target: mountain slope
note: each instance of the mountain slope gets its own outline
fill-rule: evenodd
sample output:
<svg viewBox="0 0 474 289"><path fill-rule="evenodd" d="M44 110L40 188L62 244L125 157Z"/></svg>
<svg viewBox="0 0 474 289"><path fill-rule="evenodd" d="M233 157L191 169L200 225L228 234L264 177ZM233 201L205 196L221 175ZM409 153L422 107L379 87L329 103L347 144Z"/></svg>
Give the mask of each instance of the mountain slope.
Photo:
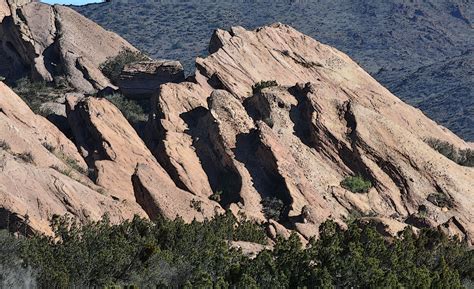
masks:
<svg viewBox="0 0 474 289"><path fill-rule="evenodd" d="M366 1L321 0L317 1L248 1L244 3L232 1L189 1L178 3L155 2L113 1L109 3L85 5L73 8L107 28L117 32L138 47L156 57L181 60L189 72L193 70L194 57L207 54L207 39L214 29L236 25L252 28L278 21L289 24L306 34L338 48L347 53L383 84L402 98L413 104L418 105L414 100L416 92L398 88L400 80L407 78L422 67L446 61L451 58L461 55L474 45L473 22L474 8L472 0L412 1L393 0L370 3ZM460 111L469 104L465 102L474 97L472 89L459 92L461 101L455 100L445 93L453 84L441 76L443 72L439 72L439 86L433 87L421 80L431 76L419 76L416 87L426 92L429 99L444 98L449 105ZM474 140L473 128L458 114L452 117L432 112L443 109L430 104L419 106L436 120L468 140ZM469 69L463 68L455 83L462 87L470 87Z"/></svg>

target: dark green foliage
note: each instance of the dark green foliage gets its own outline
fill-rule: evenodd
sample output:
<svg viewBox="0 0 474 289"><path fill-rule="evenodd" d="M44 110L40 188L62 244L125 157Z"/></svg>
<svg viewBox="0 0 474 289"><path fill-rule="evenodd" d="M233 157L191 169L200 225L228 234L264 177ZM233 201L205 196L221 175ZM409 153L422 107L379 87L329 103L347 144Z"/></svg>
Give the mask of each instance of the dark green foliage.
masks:
<svg viewBox="0 0 474 289"><path fill-rule="evenodd" d="M147 116L144 112L143 108L138 104L132 100L126 99L123 95L119 94L106 95L106 99L112 103L121 111L124 116L131 124L135 124L141 122L147 121Z"/></svg>
<svg viewBox="0 0 474 289"><path fill-rule="evenodd" d="M21 97L28 105L34 113L46 116L51 113L40 108L42 104L48 102L53 101L65 93L73 90L66 84L60 84L48 83L41 81L34 82L27 78L23 78L16 81L12 86L13 91Z"/></svg>
<svg viewBox="0 0 474 289"><path fill-rule="evenodd" d="M267 219L272 219L278 221L282 216L281 217L284 208L284 204L282 200L275 197L265 197L267 198L263 198L261 202L263 207L263 212Z"/></svg>
<svg viewBox="0 0 474 289"><path fill-rule="evenodd" d="M32 154L30 153L32 152L24 152L17 154L17 157L23 161L27 163L34 163L34 158Z"/></svg>
<svg viewBox="0 0 474 289"><path fill-rule="evenodd" d="M453 144L437 139L431 138L424 141L441 154L458 164L463 166L474 167L474 150L470 149L457 149Z"/></svg>
<svg viewBox="0 0 474 289"><path fill-rule="evenodd" d="M362 176L358 175L359 176L353 176L347 177L341 182L341 186L346 189L352 191L350 192L359 193L367 193L372 186L372 183L369 181L364 179Z"/></svg>
<svg viewBox="0 0 474 289"><path fill-rule="evenodd" d="M439 207L444 207L451 208L453 207L453 203L451 199L446 195L442 193L434 193L428 195L427 200Z"/></svg>
<svg viewBox="0 0 474 289"><path fill-rule="evenodd" d="M253 94L257 94L259 93L265 88L271 87L278 86L278 83L274 80L271 80L267 81L261 81L257 83L256 83L252 86L252 90Z"/></svg>
<svg viewBox="0 0 474 289"><path fill-rule="evenodd" d="M252 259L229 247L229 240L243 240L265 243L263 228L246 220L239 222L229 213L211 220L186 224L179 218L174 221L159 218L154 223L137 217L118 225L112 225L107 218L80 226L67 217L55 217L51 224L56 237L40 236L5 241L5 236L0 235L0 245L3 253L0 257L0 267L4 258L22 260L23 267L31 266L41 288L96 287L123 285L132 285L140 287L213 288L461 288L461 280L468 285L474 277L474 251L470 251L465 244L449 238L439 231L424 228L416 236L409 227L398 238L389 240L377 231L374 224L356 221L350 223L347 230L342 230L334 221L327 221L320 226L320 239L311 241L304 249L298 236L293 233L289 239L278 239L273 250L264 250Z"/></svg>
<svg viewBox="0 0 474 289"><path fill-rule="evenodd" d="M224 191L217 191L213 193L209 198L211 200L212 200L216 202L220 202L222 198L223 192Z"/></svg>
<svg viewBox="0 0 474 289"><path fill-rule="evenodd" d="M105 62L100 65L100 69L104 75L110 79L112 83L116 84L123 69L125 65L137 62L149 60L150 59L146 55L139 51L132 51L129 49L125 49L120 52L116 57L108 58Z"/></svg>
<svg viewBox="0 0 474 289"><path fill-rule="evenodd" d="M4 150L8 151L10 150L10 146L6 141L2 140L0 140L0 148Z"/></svg>

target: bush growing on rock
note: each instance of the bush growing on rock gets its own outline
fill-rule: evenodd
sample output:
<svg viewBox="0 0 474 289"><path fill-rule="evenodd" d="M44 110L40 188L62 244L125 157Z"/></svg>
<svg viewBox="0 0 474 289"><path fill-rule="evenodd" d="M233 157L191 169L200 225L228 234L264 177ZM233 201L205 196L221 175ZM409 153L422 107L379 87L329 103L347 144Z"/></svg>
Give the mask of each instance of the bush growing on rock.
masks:
<svg viewBox="0 0 474 289"><path fill-rule="evenodd" d="M347 177L341 182L341 186L346 189L352 191L350 192L359 193L367 193L372 186L372 184L369 180L365 180L362 176L358 175L357 176L353 176Z"/></svg>
<svg viewBox="0 0 474 289"><path fill-rule="evenodd" d="M261 81L257 83L256 83L252 86L252 90L253 94L257 94L259 93L265 88L271 87L278 86L278 85L277 81L273 80L268 80L270 81Z"/></svg>
<svg viewBox="0 0 474 289"><path fill-rule="evenodd" d="M279 221L282 216L281 217L284 208L284 204L282 200L275 197L267 197L263 199L262 200L263 212L266 218L268 219L272 219L276 221Z"/></svg>
<svg viewBox="0 0 474 289"><path fill-rule="evenodd" d="M120 52L117 56L107 59L104 63L100 65L100 69L105 76L109 78L112 83L116 84L123 69L125 65L133 63L142 61L149 60L149 57L139 51L133 51L129 49L125 49Z"/></svg>
<svg viewBox="0 0 474 289"><path fill-rule="evenodd" d="M111 95L106 96L106 99L112 103L121 111L124 116L131 124L135 124L141 122L147 121L147 116L144 111L142 107L132 100L127 99L122 95L116 93Z"/></svg>
<svg viewBox="0 0 474 289"><path fill-rule="evenodd" d="M34 82L27 78L23 78L16 81L12 86L13 91L23 99L31 109L34 113L46 116L50 113L42 109L41 106L44 103L53 101L67 92L71 91L71 88L66 83L62 83L57 85L47 83L43 81L38 81Z"/></svg>
<svg viewBox="0 0 474 289"><path fill-rule="evenodd" d="M454 147L454 145L448 142L432 138L430 138L424 141L438 152L446 157L451 160L460 165L465 166L474 167L474 150L470 149L458 149Z"/></svg>

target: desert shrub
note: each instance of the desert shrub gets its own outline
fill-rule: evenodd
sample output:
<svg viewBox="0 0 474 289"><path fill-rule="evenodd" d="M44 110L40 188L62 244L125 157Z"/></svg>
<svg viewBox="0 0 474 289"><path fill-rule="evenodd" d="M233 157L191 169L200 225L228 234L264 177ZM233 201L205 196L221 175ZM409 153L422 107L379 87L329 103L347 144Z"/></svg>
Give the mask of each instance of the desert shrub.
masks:
<svg viewBox="0 0 474 289"><path fill-rule="evenodd" d="M203 208L202 210L202 203L204 203L200 200L192 199L190 202L190 207L194 209L199 212L202 212Z"/></svg>
<svg viewBox="0 0 474 289"><path fill-rule="evenodd" d="M56 150L56 148L52 145L48 143L45 142L41 144L48 150L48 151L52 153L58 158L64 162L68 167L82 174L86 174L88 172L80 166L76 160L70 157L60 150ZM72 175L71 174L71 170L61 170L55 169L68 176Z"/></svg>
<svg viewBox="0 0 474 289"><path fill-rule="evenodd" d="M263 207L263 212L267 219L272 219L276 221L279 221L282 216L282 215L284 208L284 204L282 200L278 198L274 197L266 197L262 199L261 203Z"/></svg>
<svg viewBox="0 0 474 289"><path fill-rule="evenodd" d="M23 161L27 163L34 163L34 158L32 154L30 153L32 152L24 152L17 154L17 157Z"/></svg>
<svg viewBox="0 0 474 289"><path fill-rule="evenodd" d="M137 62L149 60L149 57L139 51L133 51L129 49L125 49L120 52L117 56L113 57L109 57L105 62L100 65L100 69L104 75L108 77L112 83L116 84L123 69L125 65Z"/></svg>
<svg viewBox="0 0 474 289"><path fill-rule="evenodd" d="M57 86L53 83L47 83L43 81L38 81L34 82L27 78L23 78L18 80L14 83L12 88L14 92L22 98L27 104L31 109L34 113L46 116L51 113L50 111L41 109L41 104L48 102L53 101L65 93L72 90L66 83L61 83L61 85Z"/></svg>
<svg viewBox="0 0 474 289"><path fill-rule="evenodd" d="M341 186L346 189L352 191L350 192L359 193L367 193L372 186L372 184L369 180L365 180L362 176L358 175L356 176L351 176L347 177L341 182Z"/></svg>
<svg viewBox="0 0 474 289"><path fill-rule="evenodd" d="M224 191L217 191L213 193L209 198L211 200L212 200L216 202L220 202L222 198L223 192Z"/></svg>
<svg viewBox="0 0 474 289"><path fill-rule="evenodd" d="M2 140L0 140L0 148L6 151L9 151L10 150L10 146L6 141Z"/></svg>
<svg viewBox="0 0 474 289"><path fill-rule="evenodd" d="M126 99L123 95L119 94L113 94L105 97L105 98L115 105L122 113L127 120L132 124L134 124L145 121L147 120L147 116L144 112L142 107L132 100Z"/></svg>
<svg viewBox="0 0 474 289"><path fill-rule="evenodd" d="M35 235L30 238L16 239L8 235L0 235L0 265L5 264L4 270L0 270L0 276L20 263L22 268L33 268L38 288L82 288L133 285L145 288L202 288L279 288L461 288L461 284L471 284L474 277L474 251L468 249L467 244L448 237L440 231L433 229L422 229L415 235L409 226L396 238L388 238L379 232L375 223L354 221L344 230L334 221L328 220L319 226L319 239L312 239L304 248L297 234L292 234L288 239L278 238L272 250L263 250L254 258L249 258L236 249L230 248L229 241L246 239L255 242L265 241L263 230L259 224L237 224L236 218L229 213L207 220L187 224L182 219L168 220L159 217L154 222L136 217L119 224L112 224L106 217L101 220L80 225L69 218L55 216L51 222L53 236Z"/></svg>
<svg viewBox="0 0 474 289"><path fill-rule="evenodd" d="M442 193L433 193L428 195L427 200L439 207L453 208L453 201L446 195Z"/></svg>
<svg viewBox="0 0 474 289"><path fill-rule="evenodd" d="M426 143L441 154L458 164L464 166L474 167L474 150L470 149L458 149L452 144L448 142L433 138L428 138L430 139L425 140Z"/></svg>
<svg viewBox="0 0 474 289"><path fill-rule="evenodd" d="M252 86L252 90L253 94L257 94L259 93L265 88L271 87L278 86L278 83L274 80L271 80L267 81L261 81L257 83L256 83Z"/></svg>

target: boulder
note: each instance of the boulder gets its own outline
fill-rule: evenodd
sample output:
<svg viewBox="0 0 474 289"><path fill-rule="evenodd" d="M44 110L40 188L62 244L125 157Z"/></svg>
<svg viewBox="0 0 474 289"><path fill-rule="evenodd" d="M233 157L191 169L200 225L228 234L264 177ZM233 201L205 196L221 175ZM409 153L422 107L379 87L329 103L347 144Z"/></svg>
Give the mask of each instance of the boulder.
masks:
<svg viewBox="0 0 474 289"><path fill-rule="evenodd" d="M178 83L184 81L185 78L183 66L178 61L158 60L152 61L143 61L125 65L119 78L117 84L123 94L127 97L133 99L149 99L159 91L160 85L167 83Z"/></svg>

